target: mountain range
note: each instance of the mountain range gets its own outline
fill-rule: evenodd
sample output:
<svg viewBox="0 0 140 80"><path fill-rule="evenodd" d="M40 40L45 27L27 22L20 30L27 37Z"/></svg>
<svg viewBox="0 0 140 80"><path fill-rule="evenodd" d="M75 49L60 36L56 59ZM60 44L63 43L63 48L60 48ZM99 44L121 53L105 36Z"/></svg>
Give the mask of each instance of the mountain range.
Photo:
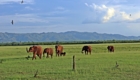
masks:
<svg viewBox="0 0 140 80"><path fill-rule="evenodd" d="M9 33L5 32L5 33L0 32L0 42L46 42L61 41L89 41L104 40L139 40L140 38L140 36L126 36L118 34L109 34L105 33L89 32L80 32L72 31L69 31L65 32L59 32L61 33L52 32L44 33L46 32L40 33Z"/></svg>

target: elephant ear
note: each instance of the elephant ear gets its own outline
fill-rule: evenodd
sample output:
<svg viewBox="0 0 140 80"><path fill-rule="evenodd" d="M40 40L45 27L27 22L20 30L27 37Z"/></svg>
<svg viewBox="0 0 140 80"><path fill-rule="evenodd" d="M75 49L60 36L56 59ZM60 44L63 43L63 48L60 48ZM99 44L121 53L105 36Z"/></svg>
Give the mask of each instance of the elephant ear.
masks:
<svg viewBox="0 0 140 80"><path fill-rule="evenodd" d="M41 50L40 46L34 46L33 48L33 52L35 52L35 53Z"/></svg>

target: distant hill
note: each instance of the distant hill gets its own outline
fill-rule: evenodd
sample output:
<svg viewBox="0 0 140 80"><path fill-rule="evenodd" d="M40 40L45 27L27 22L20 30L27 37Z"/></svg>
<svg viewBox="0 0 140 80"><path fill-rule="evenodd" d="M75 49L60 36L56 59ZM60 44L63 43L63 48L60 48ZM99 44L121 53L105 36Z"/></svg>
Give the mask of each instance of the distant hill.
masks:
<svg viewBox="0 0 140 80"><path fill-rule="evenodd" d="M93 32L81 32L71 31L67 31L69 32L54 33L56 32L40 33L10 33L4 32L6 33L0 33L0 42L33 42L31 41L36 42L43 42L58 41L88 41L103 40L139 40L140 38L140 36L125 36L118 34L110 34L102 33L104 34Z"/></svg>

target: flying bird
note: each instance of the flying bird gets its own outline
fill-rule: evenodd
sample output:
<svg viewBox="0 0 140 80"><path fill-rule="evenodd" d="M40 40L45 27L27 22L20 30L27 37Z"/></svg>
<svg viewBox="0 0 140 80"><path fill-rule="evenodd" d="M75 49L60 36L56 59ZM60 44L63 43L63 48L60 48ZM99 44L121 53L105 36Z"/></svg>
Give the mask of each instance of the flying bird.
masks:
<svg viewBox="0 0 140 80"><path fill-rule="evenodd" d="M20 2L23 3L23 0Z"/></svg>
<svg viewBox="0 0 140 80"><path fill-rule="evenodd" d="M14 24L13 20L11 21L12 25Z"/></svg>

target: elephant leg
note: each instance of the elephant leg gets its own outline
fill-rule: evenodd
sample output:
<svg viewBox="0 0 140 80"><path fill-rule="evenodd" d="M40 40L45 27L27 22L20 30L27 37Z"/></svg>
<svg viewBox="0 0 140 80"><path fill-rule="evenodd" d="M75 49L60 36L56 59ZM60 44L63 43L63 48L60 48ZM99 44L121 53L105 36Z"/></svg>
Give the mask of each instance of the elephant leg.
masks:
<svg viewBox="0 0 140 80"><path fill-rule="evenodd" d="M51 59L53 55L51 53Z"/></svg>
<svg viewBox="0 0 140 80"><path fill-rule="evenodd" d="M57 53L58 58L59 57L59 53Z"/></svg>
<svg viewBox="0 0 140 80"><path fill-rule="evenodd" d="M64 54L60 53L60 57L61 56Z"/></svg>
<svg viewBox="0 0 140 80"><path fill-rule="evenodd" d="M61 53L59 53L59 56L61 56Z"/></svg>
<svg viewBox="0 0 140 80"><path fill-rule="evenodd" d="M33 54L32 60L35 59L36 59L36 54Z"/></svg>
<svg viewBox="0 0 140 80"><path fill-rule="evenodd" d="M85 55L87 55L87 51L85 49Z"/></svg>
<svg viewBox="0 0 140 80"><path fill-rule="evenodd" d="M34 55L32 58L33 61L34 57Z"/></svg>
<svg viewBox="0 0 140 80"><path fill-rule="evenodd" d="M39 54L36 55L39 57Z"/></svg>
<svg viewBox="0 0 140 80"><path fill-rule="evenodd" d="M39 57L41 60L42 55L40 53Z"/></svg>
<svg viewBox="0 0 140 80"><path fill-rule="evenodd" d="M37 55L40 59L40 54L38 54Z"/></svg>
<svg viewBox="0 0 140 80"><path fill-rule="evenodd" d="M58 53L56 53L56 58L58 55Z"/></svg>
<svg viewBox="0 0 140 80"><path fill-rule="evenodd" d="M43 53L43 57L45 57L45 53Z"/></svg>
<svg viewBox="0 0 140 80"><path fill-rule="evenodd" d="M59 53L59 56L61 56L61 53Z"/></svg>
<svg viewBox="0 0 140 80"><path fill-rule="evenodd" d="M46 58L49 58L49 54L48 52Z"/></svg>

